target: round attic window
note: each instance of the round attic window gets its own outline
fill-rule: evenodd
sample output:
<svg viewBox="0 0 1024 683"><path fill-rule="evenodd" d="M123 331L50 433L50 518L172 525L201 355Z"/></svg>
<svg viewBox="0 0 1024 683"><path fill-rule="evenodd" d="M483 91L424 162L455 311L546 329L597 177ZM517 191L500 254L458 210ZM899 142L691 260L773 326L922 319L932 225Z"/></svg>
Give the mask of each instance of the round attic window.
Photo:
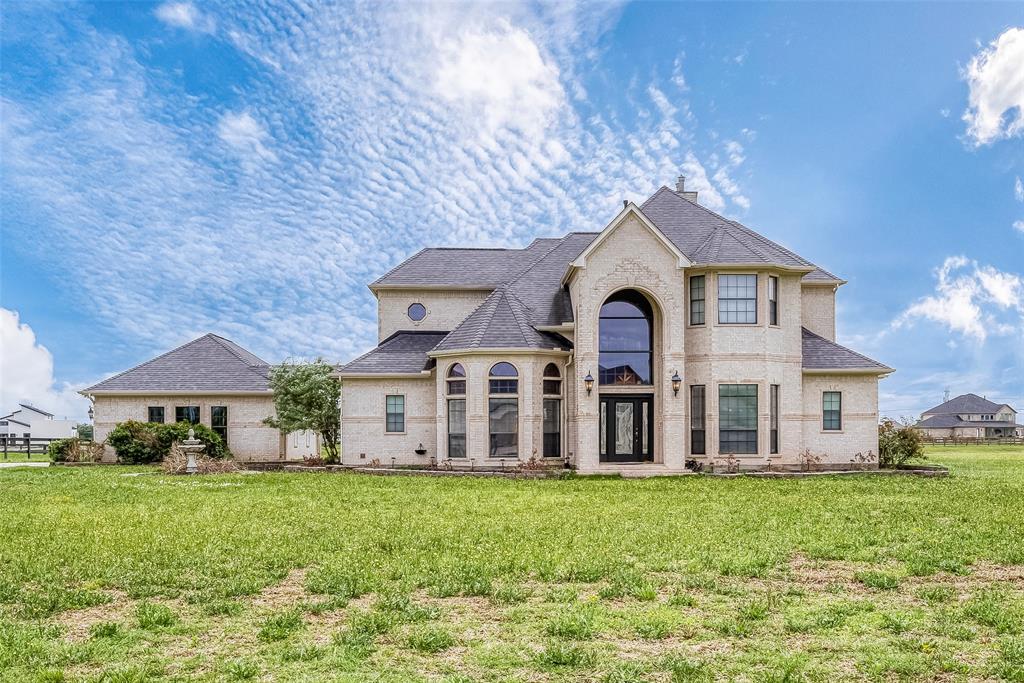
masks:
<svg viewBox="0 0 1024 683"><path fill-rule="evenodd" d="M408 317L412 320L418 322L424 319L426 315L426 309L422 303L412 303L408 309Z"/></svg>

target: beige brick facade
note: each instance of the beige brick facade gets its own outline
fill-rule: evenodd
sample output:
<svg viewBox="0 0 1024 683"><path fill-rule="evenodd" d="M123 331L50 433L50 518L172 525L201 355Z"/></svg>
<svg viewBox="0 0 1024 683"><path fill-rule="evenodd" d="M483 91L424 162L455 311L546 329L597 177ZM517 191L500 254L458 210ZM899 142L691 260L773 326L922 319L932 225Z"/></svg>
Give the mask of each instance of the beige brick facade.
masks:
<svg viewBox="0 0 1024 683"><path fill-rule="evenodd" d="M452 364L459 363L466 369L467 462L479 467L510 463L489 457L488 370L502 360L517 367L519 384L518 462L543 456L542 372L547 364L554 361L562 373L561 456L582 473L614 471L683 472L689 459L718 467L727 460L743 469L799 468L809 450L823 467L844 468L860 454L877 454L877 382L885 372L839 371L818 375L803 369L802 326L832 341L835 336L835 284L809 286L801 281L807 269L754 265L693 266L642 214L627 211L573 262L565 281L573 305L573 320L563 331L575 348L566 352L486 349L429 353L437 366L419 375L384 377L343 377L342 441L345 464L425 465L448 458L448 399L445 377ZM599 386L587 393L584 378L599 375L599 311L608 297L625 289L638 291L653 308L653 380L649 386ZM599 457L599 408L602 395L653 394L653 461L640 465L603 463ZM379 292L381 338L398 331L416 329L405 316L409 304L417 300L429 309L421 329L449 331L454 328L485 299L486 292L405 290ZM721 385L755 385L757 389L757 453L732 457L719 452L719 393ZM718 278L727 273L757 275L756 324L726 324L718 322ZM705 386L705 453L694 453L692 439L691 386ZM825 390L842 392L842 428L833 432L822 429L822 394ZM385 432L385 395L405 395L406 427L402 434ZM690 276L705 276L705 321L692 325L689 316ZM772 450L770 397L773 385L778 385L778 452ZM778 277L778 325L769 324L768 278ZM678 395L673 391L671 378L675 372L682 378Z"/></svg>
<svg viewBox="0 0 1024 683"><path fill-rule="evenodd" d="M319 442L315 435L302 433L286 442L279 431L263 424L264 419L274 415L273 397L268 394L242 395L215 395L207 394L185 395L101 395L94 396L94 439L102 442L117 424L129 420L147 422L149 407L162 407L164 411L164 422L174 422L176 406L198 406L200 410L200 424L211 426L211 406L226 406L228 411L228 446L235 458L244 461L266 461L284 459L300 459L319 452ZM109 447L106 459L113 460L116 454Z"/></svg>

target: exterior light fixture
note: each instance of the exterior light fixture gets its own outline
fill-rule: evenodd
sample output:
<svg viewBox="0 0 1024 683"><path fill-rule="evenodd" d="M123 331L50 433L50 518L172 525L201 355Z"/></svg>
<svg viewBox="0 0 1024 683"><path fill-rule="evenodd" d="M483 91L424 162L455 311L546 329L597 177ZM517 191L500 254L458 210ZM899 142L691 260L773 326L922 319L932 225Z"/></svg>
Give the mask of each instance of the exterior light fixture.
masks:
<svg viewBox="0 0 1024 683"><path fill-rule="evenodd" d="M681 384L681 378L677 371L674 372L671 378L671 383L674 394L677 396L679 392Z"/></svg>
<svg viewBox="0 0 1024 683"><path fill-rule="evenodd" d="M584 378L584 382L586 390L588 395L591 394L593 387L594 383L594 379L591 373L588 371L587 375Z"/></svg>
<svg viewBox="0 0 1024 683"><path fill-rule="evenodd" d="M88 410L88 417L91 422L94 418L94 409L92 405L91 404Z"/></svg>

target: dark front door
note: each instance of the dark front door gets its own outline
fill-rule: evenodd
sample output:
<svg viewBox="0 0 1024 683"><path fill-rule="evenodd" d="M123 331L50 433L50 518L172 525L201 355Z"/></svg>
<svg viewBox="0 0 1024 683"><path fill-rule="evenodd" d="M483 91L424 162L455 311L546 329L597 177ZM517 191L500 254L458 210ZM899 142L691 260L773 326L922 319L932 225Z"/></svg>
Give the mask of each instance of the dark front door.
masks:
<svg viewBox="0 0 1024 683"><path fill-rule="evenodd" d="M649 395L607 395L600 398L600 461L605 462L644 462L653 460L653 397Z"/></svg>

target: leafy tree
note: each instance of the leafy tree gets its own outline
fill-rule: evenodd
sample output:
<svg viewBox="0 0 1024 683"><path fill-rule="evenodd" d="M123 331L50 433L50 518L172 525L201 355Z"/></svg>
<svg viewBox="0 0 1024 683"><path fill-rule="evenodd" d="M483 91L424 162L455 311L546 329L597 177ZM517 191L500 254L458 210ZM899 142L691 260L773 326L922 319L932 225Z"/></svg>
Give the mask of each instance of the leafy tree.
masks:
<svg viewBox="0 0 1024 683"><path fill-rule="evenodd" d="M888 418L884 418L878 427L879 447L879 466L884 467L897 467L903 464L908 460L914 458L925 458L921 432L908 422L896 422Z"/></svg>
<svg viewBox="0 0 1024 683"><path fill-rule="evenodd" d="M311 430L319 433L323 440L327 462L339 462L340 407L340 382L333 375L334 367L320 358L311 363L295 363L287 362L271 369L269 381L274 394L276 417L270 417L264 420L265 424L288 433L296 431Z"/></svg>

